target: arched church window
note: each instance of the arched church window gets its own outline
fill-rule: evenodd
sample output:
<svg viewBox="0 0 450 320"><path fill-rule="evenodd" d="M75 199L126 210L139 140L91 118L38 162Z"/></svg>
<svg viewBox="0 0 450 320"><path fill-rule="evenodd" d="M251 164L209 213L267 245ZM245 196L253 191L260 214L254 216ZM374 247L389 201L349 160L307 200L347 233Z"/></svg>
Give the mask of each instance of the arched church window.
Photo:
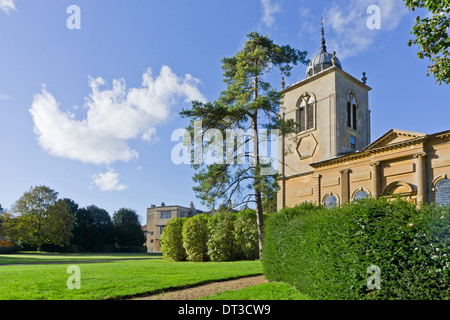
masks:
<svg viewBox="0 0 450 320"><path fill-rule="evenodd" d="M310 130L314 128L315 120L315 114L314 99L310 96L306 95L300 99L299 108L298 106L296 119L298 124L297 130L299 133L305 131Z"/></svg>
<svg viewBox="0 0 450 320"><path fill-rule="evenodd" d="M357 102L355 97L353 93L350 93L347 98L347 126L352 129L357 130Z"/></svg>
<svg viewBox="0 0 450 320"><path fill-rule="evenodd" d="M327 196L324 202L324 205L329 208L337 206L337 197L331 194Z"/></svg>
<svg viewBox="0 0 450 320"><path fill-rule="evenodd" d="M437 204L446 205L450 205L450 179L441 179L436 183L435 190L435 201Z"/></svg>
<svg viewBox="0 0 450 320"><path fill-rule="evenodd" d="M359 191L355 194L354 199L355 201L358 200L364 199L368 197L367 191L366 193L364 190L361 190Z"/></svg>

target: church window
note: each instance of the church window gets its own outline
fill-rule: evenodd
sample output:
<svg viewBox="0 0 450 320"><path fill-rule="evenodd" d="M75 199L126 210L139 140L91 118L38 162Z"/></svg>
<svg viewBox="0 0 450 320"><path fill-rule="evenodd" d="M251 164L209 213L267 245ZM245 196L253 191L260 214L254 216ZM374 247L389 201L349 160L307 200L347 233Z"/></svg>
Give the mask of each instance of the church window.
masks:
<svg viewBox="0 0 450 320"><path fill-rule="evenodd" d="M367 192L363 191L365 190L361 190L357 192L354 197L354 200L359 200L367 198L368 196Z"/></svg>
<svg viewBox="0 0 450 320"><path fill-rule="evenodd" d="M436 203L442 205L450 205L450 179L441 179L436 183L435 190L436 193L435 196Z"/></svg>
<svg viewBox="0 0 450 320"><path fill-rule="evenodd" d="M357 130L357 103L354 95L349 93L347 103L347 126L352 129Z"/></svg>
<svg viewBox="0 0 450 320"><path fill-rule="evenodd" d="M298 133L309 130L314 129L315 119L315 107L313 98L309 96L305 96L301 98L299 106L296 117L297 123L297 131Z"/></svg>
<svg viewBox="0 0 450 320"><path fill-rule="evenodd" d="M337 198L333 195L328 195L325 200L324 203L325 206L330 208L333 207L337 206Z"/></svg>

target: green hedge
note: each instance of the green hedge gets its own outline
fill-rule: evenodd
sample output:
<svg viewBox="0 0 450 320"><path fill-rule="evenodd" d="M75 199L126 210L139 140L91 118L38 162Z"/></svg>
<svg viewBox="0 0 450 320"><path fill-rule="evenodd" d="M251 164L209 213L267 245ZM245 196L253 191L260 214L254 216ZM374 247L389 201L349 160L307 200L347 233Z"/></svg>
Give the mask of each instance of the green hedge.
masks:
<svg viewBox="0 0 450 320"><path fill-rule="evenodd" d="M161 240L161 247L164 257L169 260L176 261L180 261L187 260L196 262L212 260L216 261L254 260L259 258L258 237L256 219L256 213L252 210L245 210L237 213L231 212L218 212L211 216L204 214L197 215L190 218L174 218L170 220L164 229Z"/></svg>
<svg viewBox="0 0 450 320"><path fill-rule="evenodd" d="M187 256L186 251L183 245L183 237L182 232L184 223L188 219L184 218L175 217L168 222L163 231L161 239L161 249L163 252L163 257L169 260L176 261L181 261L186 260Z"/></svg>
<svg viewBox="0 0 450 320"><path fill-rule="evenodd" d="M209 216L205 214L199 214L187 219L183 226L182 231L183 246L186 251L187 260L195 262L200 262L208 260L208 252L207 243L209 238L208 225Z"/></svg>
<svg viewBox="0 0 450 320"><path fill-rule="evenodd" d="M347 204L339 208L329 209L308 204L303 204L291 209L285 209L270 217L265 228L263 259L264 273L269 280L286 282L294 286L301 292L316 299L450 299L450 277L449 273L450 261L450 209L445 207L423 205L419 208L405 201L398 199L394 201L366 199ZM367 271L370 266L377 266L380 271L381 289L369 288L368 283L372 283L373 274Z"/></svg>
<svg viewBox="0 0 450 320"><path fill-rule="evenodd" d="M10 254L15 253L19 250L18 249L11 241L1 240L0 238L0 254Z"/></svg>
<svg viewBox="0 0 450 320"><path fill-rule="evenodd" d="M234 232L234 223L236 219L236 215L234 213L218 212L209 218L208 225L209 237L207 243L208 251L208 255L212 261L230 261L235 259L237 255L237 249Z"/></svg>

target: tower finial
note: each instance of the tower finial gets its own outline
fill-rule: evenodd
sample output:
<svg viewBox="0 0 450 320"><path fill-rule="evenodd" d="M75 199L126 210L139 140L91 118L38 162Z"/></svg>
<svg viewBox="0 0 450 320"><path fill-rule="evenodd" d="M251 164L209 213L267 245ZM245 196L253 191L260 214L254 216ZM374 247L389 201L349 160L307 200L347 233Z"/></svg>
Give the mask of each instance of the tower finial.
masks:
<svg viewBox="0 0 450 320"><path fill-rule="evenodd" d="M322 18L321 29L322 38L321 45L322 43L321 49L321 53L325 53L327 52L325 37L324 38L325 33L324 26L325 20L326 19Z"/></svg>

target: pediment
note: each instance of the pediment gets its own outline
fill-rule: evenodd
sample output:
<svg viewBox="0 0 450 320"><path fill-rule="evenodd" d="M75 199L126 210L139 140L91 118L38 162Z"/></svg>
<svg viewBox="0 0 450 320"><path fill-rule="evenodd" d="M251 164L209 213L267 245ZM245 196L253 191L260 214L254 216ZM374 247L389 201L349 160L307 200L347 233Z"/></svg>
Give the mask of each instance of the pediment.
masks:
<svg viewBox="0 0 450 320"><path fill-rule="evenodd" d="M371 150L380 148L390 146L401 144L408 141L414 140L425 137L426 134L409 131L400 130L392 129L378 139L373 142L364 149L367 150Z"/></svg>

